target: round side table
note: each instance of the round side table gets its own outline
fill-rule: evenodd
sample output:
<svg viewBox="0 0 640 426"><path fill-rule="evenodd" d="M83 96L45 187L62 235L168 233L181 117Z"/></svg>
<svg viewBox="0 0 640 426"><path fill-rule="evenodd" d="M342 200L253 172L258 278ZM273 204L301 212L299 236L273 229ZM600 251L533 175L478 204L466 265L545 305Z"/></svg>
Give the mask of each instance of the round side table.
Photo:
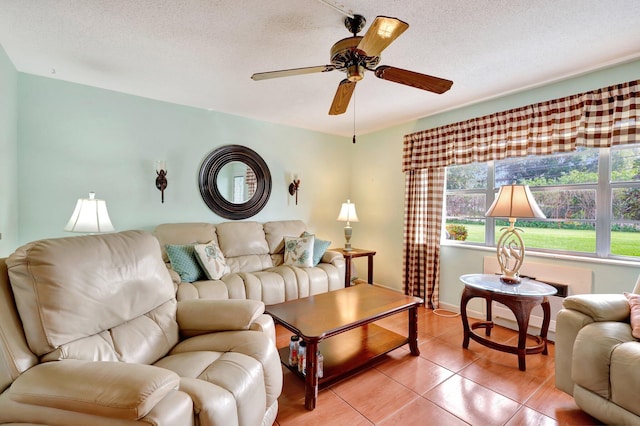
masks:
<svg viewBox="0 0 640 426"><path fill-rule="evenodd" d="M461 296L460 309L464 333L463 348L468 348L470 339L490 348L509 353L517 354L519 368L522 372L526 370L525 355L541 353L547 356L547 334L550 322L550 306L547 296L555 294L557 290L552 286L524 277L519 284L508 284L501 281L499 275L485 274L468 274L459 277L465 287ZM484 327L486 336L490 336L490 332L493 327L491 301L499 302L509 308L515 316L518 326L518 346L505 345L485 338L472 330ZM527 332L531 311L536 305L541 305L543 312L543 321L540 336L533 336L536 340L536 345L526 346ZM475 322L470 325L467 317L466 308L469 300L478 297L484 298L486 302L486 321Z"/></svg>

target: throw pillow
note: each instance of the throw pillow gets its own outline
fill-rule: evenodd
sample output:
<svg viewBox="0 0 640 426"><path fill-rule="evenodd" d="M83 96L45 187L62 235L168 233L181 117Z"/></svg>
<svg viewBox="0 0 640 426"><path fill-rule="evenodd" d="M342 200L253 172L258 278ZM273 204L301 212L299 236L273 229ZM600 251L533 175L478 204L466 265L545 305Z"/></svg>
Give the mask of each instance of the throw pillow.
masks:
<svg viewBox="0 0 640 426"><path fill-rule="evenodd" d="M229 272L229 268L222 252L214 240L206 244L196 244L194 247L196 254L196 258L209 279L214 280L220 279L221 277Z"/></svg>
<svg viewBox="0 0 640 426"><path fill-rule="evenodd" d="M632 329L632 334L635 338L640 339L640 294L626 293L624 293L629 303L631 312L630 317L630 322Z"/></svg>
<svg viewBox="0 0 640 426"><path fill-rule="evenodd" d="M184 282L192 282L204 279L204 275L196 259L195 249L193 244L187 245L166 245L165 248L172 267L179 275Z"/></svg>
<svg viewBox="0 0 640 426"><path fill-rule="evenodd" d="M305 231L302 235L303 237L310 236L314 236L313 259L313 266L317 266L320 262L324 254L329 247L331 243L331 241L322 240L317 238L314 234L311 234Z"/></svg>
<svg viewBox="0 0 640 426"><path fill-rule="evenodd" d="M314 238L313 236L299 237L289 237L285 236L284 239L285 246L284 257L284 264L300 267L313 267L313 254Z"/></svg>

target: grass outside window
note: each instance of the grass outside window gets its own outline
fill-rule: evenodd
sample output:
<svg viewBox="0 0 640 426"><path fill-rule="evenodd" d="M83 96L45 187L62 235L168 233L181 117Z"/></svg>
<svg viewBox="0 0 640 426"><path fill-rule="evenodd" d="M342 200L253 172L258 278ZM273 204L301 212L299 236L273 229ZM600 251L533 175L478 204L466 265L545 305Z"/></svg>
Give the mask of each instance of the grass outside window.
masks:
<svg viewBox="0 0 640 426"><path fill-rule="evenodd" d="M540 248L566 251L570 251L588 253L595 253L596 240L595 231L591 230L558 229L542 228L533 228L521 227L524 232L522 235L526 247L530 249ZM640 256L640 232L623 232L611 231L611 253L615 255L628 256ZM483 244L485 231L484 225L478 224L465 224L468 234L466 241ZM499 239L501 227L497 227L495 235ZM517 221L515 226L518 227Z"/></svg>

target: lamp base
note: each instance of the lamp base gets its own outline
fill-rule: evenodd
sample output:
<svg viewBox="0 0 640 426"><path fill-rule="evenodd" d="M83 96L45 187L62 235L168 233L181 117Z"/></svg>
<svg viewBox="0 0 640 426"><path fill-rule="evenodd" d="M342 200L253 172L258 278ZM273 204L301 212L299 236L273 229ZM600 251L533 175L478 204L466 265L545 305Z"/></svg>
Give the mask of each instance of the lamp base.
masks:
<svg viewBox="0 0 640 426"><path fill-rule="evenodd" d="M497 259L501 268L502 274L500 278L501 282L508 284L516 284L520 283L520 278L518 272L522 265L525 257L525 247L519 229L514 227L515 218L501 236L497 244Z"/></svg>
<svg viewBox="0 0 640 426"><path fill-rule="evenodd" d="M353 250L350 241L352 234L352 228L347 221L347 226L344 227L345 243L345 245L343 249L345 252L349 252Z"/></svg>
<svg viewBox="0 0 640 426"><path fill-rule="evenodd" d="M502 282L506 284L513 285L518 284L522 281L518 275L513 276L501 275L500 280Z"/></svg>

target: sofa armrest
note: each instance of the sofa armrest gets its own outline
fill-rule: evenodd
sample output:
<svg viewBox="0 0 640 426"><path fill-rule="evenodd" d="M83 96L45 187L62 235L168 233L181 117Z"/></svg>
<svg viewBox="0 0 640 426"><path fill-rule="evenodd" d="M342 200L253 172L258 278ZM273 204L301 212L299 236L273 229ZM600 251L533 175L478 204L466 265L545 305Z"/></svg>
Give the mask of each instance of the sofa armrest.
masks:
<svg viewBox="0 0 640 426"><path fill-rule="evenodd" d="M595 322L610 321L627 321L630 315L630 309L628 301L623 294L582 294L570 296L564 299L563 306L566 309L574 310L588 316Z"/></svg>
<svg viewBox="0 0 640 426"><path fill-rule="evenodd" d="M257 318L264 313L265 307L263 302L255 300L233 299L222 300L210 299L193 299L178 302L177 311L177 320L180 331L184 336L189 337L201 334L220 331L248 330Z"/></svg>
<svg viewBox="0 0 640 426"><path fill-rule="evenodd" d="M174 270L170 267L168 267L168 270L171 277L172 281L176 286L180 284L182 281L182 280L179 274Z"/></svg>
<svg viewBox="0 0 640 426"><path fill-rule="evenodd" d="M344 263L344 256L340 253L335 251L327 250L323 255L321 259L321 262L334 264L335 261L338 260L342 259Z"/></svg>
<svg viewBox="0 0 640 426"><path fill-rule="evenodd" d="M148 365L119 362L109 362L78 360L64 360L43 363L35 366L18 377L7 391L9 398L19 403L111 418L126 420L136 420L145 416L166 396L179 387L180 379L177 374L169 370Z"/></svg>

